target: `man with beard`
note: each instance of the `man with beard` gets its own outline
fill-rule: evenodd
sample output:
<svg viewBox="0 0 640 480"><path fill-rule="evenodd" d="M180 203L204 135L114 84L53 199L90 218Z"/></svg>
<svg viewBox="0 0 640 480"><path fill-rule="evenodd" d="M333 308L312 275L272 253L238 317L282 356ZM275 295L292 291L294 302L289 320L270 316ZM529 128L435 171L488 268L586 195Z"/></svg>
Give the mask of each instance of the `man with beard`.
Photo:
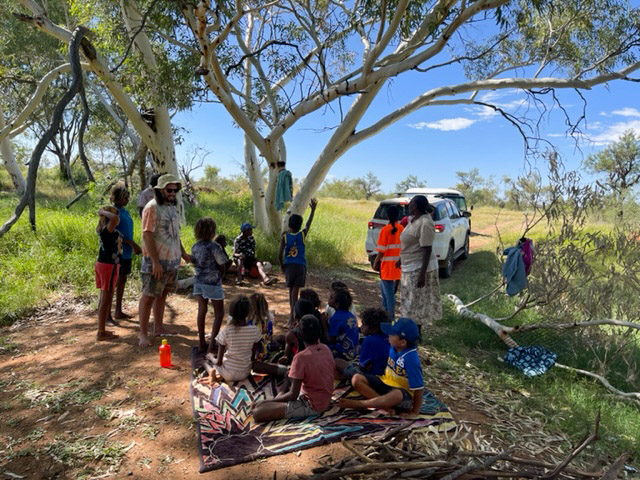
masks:
<svg viewBox="0 0 640 480"><path fill-rule="evenodd" d="M163 316L168 292L175 291L177 273L181 258L190 263L191 258L185 251L180 240L180 220L176 205L177 194L181 187L180 181L174 176L170 174L164 174L159 178L154 190L155 198L146 204L142 214L143 256L141 267L142 287L142 294L139 304L139 318L140 324L139 345L145 347L151 344L147 333L150 314L153 308L154 320L154 336L166 335L174 333L163 328Z"/></svg>

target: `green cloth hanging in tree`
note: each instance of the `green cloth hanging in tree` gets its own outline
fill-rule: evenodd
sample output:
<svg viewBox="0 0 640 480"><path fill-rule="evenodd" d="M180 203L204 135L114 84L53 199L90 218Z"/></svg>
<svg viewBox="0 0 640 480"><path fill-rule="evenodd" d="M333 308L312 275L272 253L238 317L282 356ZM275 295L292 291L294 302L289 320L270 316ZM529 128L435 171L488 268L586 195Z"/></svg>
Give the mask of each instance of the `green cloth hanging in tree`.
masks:
<svg viewBox="0 0 640 480"><path fill-rule="evenodd" d="M275 204L276 209L279 211L283 209L286 202L292 201L293 187L292 176L290 171L283 169L278 174L276 189Z"/></svg>

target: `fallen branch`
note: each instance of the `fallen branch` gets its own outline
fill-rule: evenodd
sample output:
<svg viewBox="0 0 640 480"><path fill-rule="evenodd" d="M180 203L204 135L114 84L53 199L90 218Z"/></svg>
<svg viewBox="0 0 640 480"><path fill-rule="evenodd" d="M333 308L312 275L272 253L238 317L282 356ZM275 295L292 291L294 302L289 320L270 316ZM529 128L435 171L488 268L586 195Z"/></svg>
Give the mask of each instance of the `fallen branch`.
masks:
<svg viewBox="0 0 640 480"><path fill-rule="evenodd" d="M588 446L599 438L599 426L601 417L599 410L595 418L594 432L591 434L587 433L579 445L552 471L542 477L543 480L554 480L562 470L580 453Z"/></svg>
<svg viewBox="0 0 640 480"><path fill-rule="evenodd" d="M474 312L468 309L458 297L452 294L447 294L448 299L455 305L456 311L461 316L479 321L493 330L508 347L517 347L518 345L509 334L523 332L526 329L515 327L508 327L503 325L496 320L486 315ZM572 367L559 363L555 363L555 366L583 375L588 376L597 380L612 393L626 400L630 400L640 405L640 392L624 392L612 386L610 382L604 377L595 373ZM601 320L603 321L585 322L593 325L600 324L595 322L613 322L613 320ZM573 324L579 326L581 323Z"/></svg>

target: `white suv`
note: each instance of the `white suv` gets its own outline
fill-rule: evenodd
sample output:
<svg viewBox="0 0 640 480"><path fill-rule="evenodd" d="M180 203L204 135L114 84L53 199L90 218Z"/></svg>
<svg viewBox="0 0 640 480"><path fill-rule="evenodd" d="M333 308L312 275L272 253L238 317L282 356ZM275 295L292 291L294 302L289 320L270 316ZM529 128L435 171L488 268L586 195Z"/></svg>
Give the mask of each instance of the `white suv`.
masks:
<svg viewBox="0 0 640 480"><path fill-rule="evenodd" d="M463 259L467 258L469 254L469 241L470 231L469 212L461 212L453 200L426 195L434 209L433 216L436 232L433 250L439 262L440 276L444 278L451 276L454 260L459 257ZM408 205L411 198L406 196L381 201L369 224L365 245L370 264L375 260L377 243L381 229L388 223L387 210L391 205L397 206L400 210L399 218L409 215Z"/></svg>

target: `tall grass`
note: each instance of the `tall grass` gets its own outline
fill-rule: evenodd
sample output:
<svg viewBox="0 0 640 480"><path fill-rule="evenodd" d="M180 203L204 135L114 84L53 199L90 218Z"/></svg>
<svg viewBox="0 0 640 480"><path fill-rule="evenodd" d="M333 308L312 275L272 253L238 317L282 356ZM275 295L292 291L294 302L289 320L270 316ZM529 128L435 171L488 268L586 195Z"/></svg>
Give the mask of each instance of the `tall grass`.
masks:
<svg viewBox="0 0 640 480"><path fill-rule="evenodd" d="M26 213L0 241L0 321L0 325L7 324L35 307L60 290L69 290L81 296L94 294L93 265L97 256L99 241L95 231L98 203L90 198L84 199L68 210L64 207L73 196L73 191L65 189L56 190L49 185L46 191L38 196L36 213L37 233L31 232ZM307 257L310 265L334 267L365 261L364 245L367 229L367 222L375 209L376 202L348 200L321 199L307 242ZM194 241L193 224L203 216L213 217L217 224L217 232L227 235L230 250L241 223L252 221L252 203L250 195L216 194L201 194L199 205L195 207L187 206L185 213L186 223L182 229L181 236L184 247L189 251ZM280 239L267 238L260 230L255 230L258 257L276 263ZM0 192L0 215L3 219L9 217L17 201L15 196ZM133 219L136 240L140 239L141 226L134 202L130 203L129 210ZM137 276L139 257L134 261L133 278Z"/></svg>

